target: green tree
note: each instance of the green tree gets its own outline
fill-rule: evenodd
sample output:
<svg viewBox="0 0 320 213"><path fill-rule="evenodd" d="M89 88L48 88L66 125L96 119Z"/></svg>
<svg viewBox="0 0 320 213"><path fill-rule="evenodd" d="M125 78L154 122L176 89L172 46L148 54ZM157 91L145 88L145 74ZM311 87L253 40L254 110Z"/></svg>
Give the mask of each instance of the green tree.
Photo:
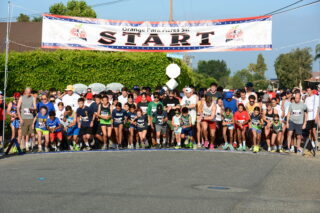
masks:
<svg viewBox="0 0 320 213"><path fill-rule="evenodd" d="M299 85L303 83L303 81L311 77L312 65L313 58L310 52L310 48L298 49L295 49L288 53L279 55L275 62L275 70L281 86L288 88L292 88Z"/></svg>
<svg viewBox="0 0 320 213"><path fill-rule="evenodd" d="M192 72L192 75L191 75L193 86L195 86L197 88L207 88L209 87L211 83L215 82L217 83L216 79L212 77L210 77L205 74L200 73L196 72Z"/></svg>
<svg viewBox="0 0 320 213"><path fill-rule="evenodd" d="M30 17L27 15L20 13L20 14L17 19L17 22L30 22Z"/></svg>
<svg viewBox="0 0 320 213"><path fill-rule="evenodd" d="M316 53L315 60L320 59L320 44L317 44L316 47Z"/></svg>
<svg viewBox="0 0 320 213"><path fill-rule="evenodd" d="M65 5L62 3L57 3L51 6L49 10L51 14L64 15L72 16L85 17L97 18L96 12L91 8L93 7L88 6L86 2L81 0L79 1L75 0L71 0L69 1L68 1L67 5Z"/></svg>
<svg viewBox="0 0 320 213"><path fill-rule="evenodd" d="M252 81L251 81L256 89L266 89L268 85L268 81L266 80L265 73L267 70L267 66L265 63L264 58L262 54L259 54L257 58L257 60L256 64L249 64L248 69L252 75Z"/></svg>
<svg viewBox="0 0 320 213"><path fill-rule="evenodd" d="M40 16L38 17L33 17L32 22L42 22L42 17Z"/></svg>
<svg viewBox="0 0 320 213"><path fill-rule="evenodd" d="M200 60L198 63L197 72L201 74L203 74L209 77L211 77L217 80L220 85L225 86L226 86L227 83L226 78L227 80L231 72L226 63L224 60L212 60L206 61Z"/></svg>

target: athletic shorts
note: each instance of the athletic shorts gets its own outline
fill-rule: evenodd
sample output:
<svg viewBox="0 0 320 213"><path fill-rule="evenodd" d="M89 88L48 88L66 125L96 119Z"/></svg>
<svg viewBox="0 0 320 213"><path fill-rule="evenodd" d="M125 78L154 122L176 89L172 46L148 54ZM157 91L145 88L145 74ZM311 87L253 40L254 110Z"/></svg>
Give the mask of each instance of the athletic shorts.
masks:
<svg viewBox="0 0 320 213"><path fill-rule="evenodd" d="M80 135L85 135L89 134L92 135L93 133L92 128L90 127L81 127L80 130Z"/></svg>
<svg viewBox="0 0 320 213"><path fill-rule="evenodd" d="M104 126L108 127L112 127L112 125L110 124L101 124L100 122L100 127Z"/></svg>
<svg viewBox="0 0 320 213"><path fill-rule="evenodd" d="M14 128L19 129L20 127L20 120L15 119L15 120L12 121L11 124Z"/></svg>
<svg viewBox="0 0 320 213"><path fill-rule="evenodd" d="M157 134L159 132L164 135L165 133L166 135L167 129L167 125L157 125L156 123L155 127Z"/></svg>
<svg viewBox="0 0 320 213"><path fill-rule="evenodd" d="M132 129L136 129L136 126L131 124L130 123L129 129L134 128Z"/></svg>
<svg viewBox="0 0 320 213"><path fill-rule="evenodd" d="M193 134L192 127L187 127L189 128L182 128L181 133L181 134L186 135L193 136Z"/></svg>
<svg viewBox="0 0 320 213"><path fill-rule="evenodd" d="M80 133L80 129L75 125L76 126L69 127L67 130L67 136L78 136Z"/></svg>
<svg viewBox="0 0 320 213"><path fill-rule="evenodd" d="M147 126L146 128L137 128L137 131L140 132L147 131L148 130Z"/></svg>
<svg viewBox="0 0 320 213"><path fill-rule="evenodd" d="M235 129L241 129L240 126L239 126L235 124ZM243 126L244 128L248 127L248 124L247 124Z"/></svg>
<svg viewBox="0 0 320 213"><path fill-rule="evenodd" d="M40 132L39 131L44 135L49 135L49 130L45 130L38 128L36 128L36 132Z"/></svg>
<svg viewBox="0 0 320 213"><path fill-rule="evenodd" d="M217 126L215 121L205 121L208 125L210 129L216 129Z"/></svg>
<svg viewBox="0 0 320 213"><path fill-rule="evenodd" d="M25 136L33 134L34 132L32 128L33 123L33 119L23 119L23 124L21 126L22 132L22 136Z"/></svg>
<svg viewBox="0 0 320 213"><path fill-rule="evenodd" d="M59 141L62 141L63 135L62 136L62 131L58 132L51 133L49 134L50 142L54 142L57 138Z"/></svg>
<svg viewBox="0 0 320 213"><path fill-rule="evenodd" d="M315 122L315 120L308 120L306 124L306 130L310 130L316 128L317 128L317 126Z"/></svg>
<svg viewBox="0 0 320 213"><path fill-rule="evenodd" d="M113 127L116 128L117 128L121 125L124 125L121 123L113 123Z"/></svg>
<svg viewBox="0 0 320 213"><path fill-rule="evenodd" d="M174 128L174 133L177 134L181 134L182 130L182 127L177 127L179 128Z"/></svg>
<svg viewBox="0 0 320 213"><path fill-rule="evenodd" d="M226 125L227 129L230 130L234 130L234 125L232 124L228 125Z"/></svg>
<svg viewBox="0 0 320 213"><path fill-rule="evenodd" d="M95 135L101 135L102 133L101 127L99 122L94 122L94 124L92 128L92 134Z"/></svg>
<svg viewBox="0 0 320 213"><path fill-rule="evenodd" d="M259 128L252 126L251 130L257 132L259 134L263 133L262 132L262 130L263 129Z"/></svg>
<svg viewBox="0 0 320 213"><path fill-rule="evenodd" d="M302 135L302 128L303 124L296 124L291 121L289 121L289 126L288 131L294 131L296 135Z"/></svg>

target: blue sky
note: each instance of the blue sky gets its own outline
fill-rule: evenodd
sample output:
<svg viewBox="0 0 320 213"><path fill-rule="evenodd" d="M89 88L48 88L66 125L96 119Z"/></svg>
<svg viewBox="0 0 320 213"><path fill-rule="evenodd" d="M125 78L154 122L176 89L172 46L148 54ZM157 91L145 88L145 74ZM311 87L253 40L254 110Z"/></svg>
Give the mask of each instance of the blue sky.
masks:
<svg viewBox="0 0 320 213"><path fill-rule="evenodd" d="M311 47L313 56L315 52L315 45L320 42L320 3L313 5L273 16L273 46L274 50L270 51L234 52L196 53L191 53L195 57L194 65L200 60L219 59L225 60L233 73L245 67L250 63L255 63L258 53L262 53L265 58L268 67L267 78L275 78L274 61L279 54L288 52L294 48L298 48ZM265 14L295 2L297 0L231 0L227 1L215 0L174 0L174 20L196 20L211 19L234 18L256 16ZM118 3L94 8L99 18L124 20L143 21L161 21L169 19L169 0L128 0ZM13 16L19 15L19 13L32 14L40 12L47 12L50 5L59 2L67 3L67 0L12 0L13 4L18 6L13 6ZM7 0L0 0L0 18L7 17ZM115 0L87 0L88 5L110 2ZM319 61L313 63L313 71L320 71L319 65ZM313 0L304 0L299 5L315 1ZM319 41L307 42L317 39Z"/></svg>

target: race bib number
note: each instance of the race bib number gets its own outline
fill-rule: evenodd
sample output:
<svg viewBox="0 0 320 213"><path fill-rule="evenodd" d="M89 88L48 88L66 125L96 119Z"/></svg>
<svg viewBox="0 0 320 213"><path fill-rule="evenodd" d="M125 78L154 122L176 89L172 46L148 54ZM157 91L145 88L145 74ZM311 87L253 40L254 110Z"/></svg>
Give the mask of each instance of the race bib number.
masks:
<svg viewBox="0 0 320 213"><path fill-rule="evenodd" d="M31 115L30 109L28 108L24 108L23 111L25 115Z"/></svg>

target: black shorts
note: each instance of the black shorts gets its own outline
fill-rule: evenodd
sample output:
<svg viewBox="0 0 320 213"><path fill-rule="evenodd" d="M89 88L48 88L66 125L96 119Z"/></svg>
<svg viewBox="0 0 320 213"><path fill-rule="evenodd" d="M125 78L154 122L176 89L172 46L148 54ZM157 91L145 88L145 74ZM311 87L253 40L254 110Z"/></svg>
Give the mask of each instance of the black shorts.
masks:
<svg viewBox="0 0 320 213"><path fill-rule="evenodd" d="M145 129L147 132L148 128L147 127L145 128L137 128L137 131L140 132L144 131Z"/></svg>
<svg viewBox="0 0 320 213"><path fill-rule="evenodd" d="M302 128L303 124L296 124L291 121L289 121L289 126L288 131L294 131L296 135L302 135Z"/></svg>
<svg viewBox="0 0 320 213"><path fill-rule="evenodd" d="M317 128L317 126L315 122L315 120L308 120L306 124L306 130L310 130L316 128Z"/></svg>
<svg viewBox="0 0 320 213"><path fill-rule="evenodd" d="M121 125L123 125L123 123L114 123L113 126L115 128L117 128Z"/></svg>
<svg viewBox="0 0 320 213"><path fill-rule="evenodd" d="M88 134L92 135L92 128L90 127L81 127L80 131L80 135L84 135Z"/></svg>
<svg viewBox="0 0 320 213"><path fill-rule="evenodd" d="M100 135L102 134L102 132L101 127L99 122L94 122L94 124L92 128L92 134L94 135L98 135L96 134Z"/></svg>
<svg viewBox="0 0 320 213"><path fill-rule="evenodd" d="M110 124L100 124L100 128L101 126L112 127L112 125Z"/></svg>

